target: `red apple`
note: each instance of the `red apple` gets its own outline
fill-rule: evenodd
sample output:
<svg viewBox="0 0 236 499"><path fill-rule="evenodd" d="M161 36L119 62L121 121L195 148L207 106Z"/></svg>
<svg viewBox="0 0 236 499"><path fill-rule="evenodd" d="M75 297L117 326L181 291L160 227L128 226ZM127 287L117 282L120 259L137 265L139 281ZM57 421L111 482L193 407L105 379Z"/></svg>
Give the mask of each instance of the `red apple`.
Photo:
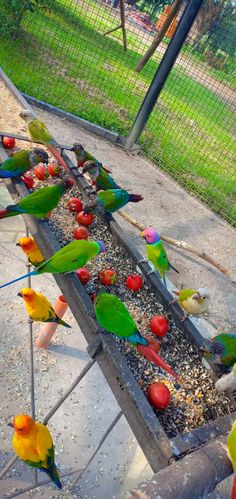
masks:
<svg viewBox="0 0 236 499"><path fill-rule="evenodd" d="M21 179L25 184L28 189L31 189L33 187L34 183L34 179L30 175L24 174L21 178Z"/></svg>
<svg viewBox="0 0 236 499"><path fill-rule="evenodd" d="M104 269L99 272L99 276L100 282L104 285L109 286L115 284L117 281L117 275L115 271L111 269Z"/></svg>
<svg viewBox="0 0 236 499"><path fill-rule="evenodd" d="M82 284L87 284L89 281L91 277L91 276L88 270L87 269L82 267L82 268L77 269L76 272L77 277L79 278Z"/></svg>
<svg viewBox="0 0 236 499"><path fill-rule="evenodd" d="M85 228L87 227L76 227L73 232L74 238L80 240L88 240L89 234L87 229Z"/></svg>
<svg viewBox="0 0 236 499"><path fill-rule="evenodd" d="M42 181L47 179L49 176L48 169L41 163L39 163L34 169L34 173L37 178Z"/></svg>
<svg viewBox="0 0 236 499"><path fill-rule="evenodd" d="M49 174L53 177L58 177L62 169L61 168L57 163L50 163L48 166L48 170Z"/></svg>
<svg viewBox="0 0 236 499"><path fill-rule="evenodd" d="M154 315L150 321L150 327L152 332L157 336L161 337L165 336L168 331L168 323L167 319L164 316Z"/></svg>
<svg viewBox="0 0 236 499"><path fill-rule="evenodd" d="M148 341L148 345L154 352L158 353L160 349L160 345L157 340L155 340L150 334L149 336L145 336L145 337Z"/></svg>
<svg viewBox="0 0 236 499"><path fill-rule="evenodd" d="M141 289L143 285L143 281L141 277L137 274L132 274L127 277L125 283L128 288L133 291L137 291Z"/></svg>
<svg viewBox="0 0 236 499"><path fill-rule="evenodd" d="M148 389L148 397L150 404L154 406L157 409L163 409L167 408L170 402L170 394L169 390L165 384L160 382L155 382L150 385Z"/></svg>
<svg viewBox="0 0 236 499"><path fill-rule="evenodd" d="M93 222L93 214L91 212L87 214L84 213L84 211L80 211L76 217L76 220L82 225L88 226L89 225Z"/></svg>
<svg viewBox="0 0 236 499"><path fill-rule="evenodd" d="M67 206L70 211L74 213L78 213L82 211L83 209L83 205L81 201L77 198L75 196L68 201Z"/></svg>
<svg viewBox="0 0 236 499"><path fill-rule="evenodd" d="M15 139L10 137L3 137L2 141L3 147L7 149L11 149L15 147L16 143Z"/></svg>

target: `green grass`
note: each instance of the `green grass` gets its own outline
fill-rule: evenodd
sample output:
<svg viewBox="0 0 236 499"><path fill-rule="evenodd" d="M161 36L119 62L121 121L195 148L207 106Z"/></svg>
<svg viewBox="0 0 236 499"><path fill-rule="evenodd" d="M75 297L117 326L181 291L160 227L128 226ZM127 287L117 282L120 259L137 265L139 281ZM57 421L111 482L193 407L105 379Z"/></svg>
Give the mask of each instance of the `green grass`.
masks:
<svg viewBox="0 0 236 499"><path fill-rule="evenodd" d="M111 130L127 135L147 89L155 72L160 55L146 65L141 74L134 73L134 68L145 48L150 42L146 36L141 39L138 32L128 30L128 52L124 53L122 46L122 34L120 30L107 37L102 36L104 32L119 24L119 19L112 10L93 1L84 0L80 5L67 0L53 1L53 11L39 11L26 17L23 26L23 33L14 43L2 40L0 46L0 58L3 68L19 89L25 92ZM206 202L216 212L220 214L236 227L236 179L233 155L235 144L233 133L235 114L211 91L189 77L185 70L176 66L167 81L158 103L153 112L140 142L145 153L181 184Z"/></svg>

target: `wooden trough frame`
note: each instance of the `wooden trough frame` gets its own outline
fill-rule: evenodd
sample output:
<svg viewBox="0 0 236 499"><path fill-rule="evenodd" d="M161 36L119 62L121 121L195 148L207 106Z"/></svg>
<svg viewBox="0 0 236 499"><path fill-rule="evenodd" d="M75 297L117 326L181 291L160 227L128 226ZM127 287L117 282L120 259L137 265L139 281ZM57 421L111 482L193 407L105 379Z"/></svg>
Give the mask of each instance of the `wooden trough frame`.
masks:
<svg viewBox="0 0 236 499"><path fill-rule="evenodd" d="M95 357L146 457L152 469L156 472L214 438L223 435L229 431L233 418L229 416L221 417L186 434L181 434L172 439L168 438L163 428L130 370L124 357L119 350L112 336L104 334L95 319L93 305L85 289L75 274L54 274L56 281L62 292L88 343L88 352L95 349ZM161 280L153 273L149 274L150 268L135 246L131 238L126 235L113 217L106 213L103 218L112 235L127 253L135 265L139 266L148 284L163 307L172 313L173 319L196 350L203 344L204 338L189 319L181 323L182 310L178 304L167 306L173 297L162 284ZM60 246L48 224L45 220L36 220L33 216L22 215L30 231L46 258L50 257ZM29 192L24 183L20 181L6 180L6 187L14 200L26 196ZM22 108L30 108L29 104L12 83L2 70L0 70L0 77L12 95ZM72 175L80 187L88 193L89 189L86 182L79 174L77 168L64 152L63 156L69 167Z"/></svg>

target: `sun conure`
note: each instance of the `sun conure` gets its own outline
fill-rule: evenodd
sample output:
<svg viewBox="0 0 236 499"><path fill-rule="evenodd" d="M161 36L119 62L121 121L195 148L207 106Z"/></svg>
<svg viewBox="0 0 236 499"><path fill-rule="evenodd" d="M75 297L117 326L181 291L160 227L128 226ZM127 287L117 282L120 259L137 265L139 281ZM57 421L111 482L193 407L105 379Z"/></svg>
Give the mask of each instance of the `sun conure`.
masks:
<svg viewBox="0 0 236 499"><path fill-rule="evenodd" d="M50 302L48 300L42 293L37 292L31 288L22 288L18 295L24 299L26 310L29 316L32 321L41 322L56 323L68 328L72 327L58 317Z"/></svg>
<svg viewBox="0 0 236 499"><path fill-rule="evenodd" d="M48 164L48 156L47 152L42 149L38 148L27 150L21 150L15 153L10 157L4 161L0 165L0 178L13 178L21 176L27 171L35 166L40 162Z"/></svg>
<svg viewBox="0 0 236 499"><path fill-rule="evenodd" d="M96 185L97 190L119 189L120 189L120 187L114 180L111 175L108 174L104 169L101 164L95 162L91 160L84 162L83 171L83 173L88 173L93 184Z"/></svg>
<svg viewBox="0 0 236 499"><path fill-rule="evenodd" d="M28 132L30 138L33 142L35 141L41 143L45 145L49 151L56 159L67 171L69 170L68 166L57 150L55 146L55 141L52 136L50 132L43 121L37 118L37 116L30 110L25 109L20 112L20 117L26 121Z"/></svg>
<svg viewBox="0 0 236 499"><path fill-rule="evenodd" d="M46 473L55 485L61 490L62 487L54 460L54 447L52 438L50 433L46 426L40 423L35 422L31 417L25 414L21 414L14 417L13 423L8 423L8 426L13 427L15 431L12 442L13 449L20 458L28 465Z"/></svg>
<svg viewBox="0 0 236 499"><path fill-rule="evenodd" d="M33 271L17 278L7 283L0 286L0 289L13 283L23 279L29 276L35 276L40 275L44 273L56 273L71 272L79 268L84 266L87 262L96 256L100 253L105 251L105 244L101 241L97 241L77 240L71 242L59 250L50 258L41 264Z"/></svg>
<svg viewBox="0 0 236 499"><path fill-rule="evenodd" d="M33 237L21 237L16 244L16 246L20 246L23 251L27 255L29 263L35 266L39 265L40 264L45 260L43 255L40 250Z"/></svg>
<svg viewBox="0 0 236 499"><path fill-rule="evenodd" d="M163 368L177 380L177 376L173 371L164 361L159 355L150 348L148 341L145 337L141 335L131 315L121 300L116 295L105 293L99 293L96 297L94 303L96 317L98 322L102 328L120 338L121 340L130 342L132 345L136 346L137 350L148 360Z"/></svg>
<svg viewBox="0 0 236 499"><path fill-rule="evenodd" d="M74 183L73 179L66 179L58 183L50 186L46 186L35 191L22 199L14 205L8 205L5 210L0 210L0 219L24 214L28 214L36 216L38 218L42 218L44 217L57 206L62 196L67 189L71 188Z"/></svg>
<svg viewBox="0 0 236 499"><path fill-rule="evenodd" d="M169 271L171 269L175 270L178 274L178 270L174 268L171 264L168 259L167 254L160 236L155 229L147 227L141 234L141 237L145 238L147 244L146 246L148 261L151 262L155 270L158 270L163 281L165 286L167 287L165 276L165 272Z"/></svg>
<svg viewBox="0 0 236 499"><path fill-rule="evenodd" d="M107 189L109 190L102 191L98 193L94 201L93 201L88 205L84 208L85 213L90 211L96 207L101 207L107 212L112 213L120 209L124 206L129 202L138 202L144 199L140 194L129 194L126 190L120 189Z"/></svg>

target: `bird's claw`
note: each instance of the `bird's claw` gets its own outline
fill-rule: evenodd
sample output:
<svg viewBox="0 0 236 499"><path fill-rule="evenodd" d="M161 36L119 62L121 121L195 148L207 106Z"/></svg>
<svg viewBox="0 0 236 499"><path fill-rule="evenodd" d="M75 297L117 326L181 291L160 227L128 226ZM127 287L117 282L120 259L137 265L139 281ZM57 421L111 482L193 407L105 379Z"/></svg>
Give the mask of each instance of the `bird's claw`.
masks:
<svg viewBox="0 0 236 499"><path fill-rule="evenodd" d="M185 311L183 315L180 319L180 321L183 322L187 319L188 315Z"/></svg>

